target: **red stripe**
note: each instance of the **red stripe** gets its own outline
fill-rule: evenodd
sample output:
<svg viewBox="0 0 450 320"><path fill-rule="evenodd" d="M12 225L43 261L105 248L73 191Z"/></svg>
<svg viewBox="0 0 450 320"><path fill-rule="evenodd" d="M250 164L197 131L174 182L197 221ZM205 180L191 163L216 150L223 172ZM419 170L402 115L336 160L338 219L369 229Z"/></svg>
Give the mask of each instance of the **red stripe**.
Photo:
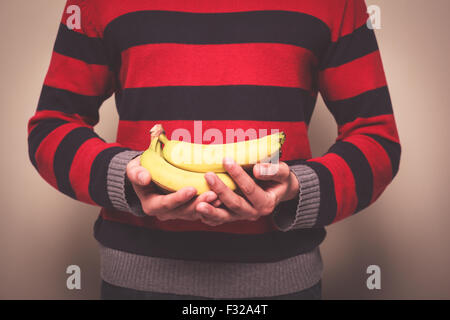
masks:
<svg viewBox="0 0 450 320"><path fill-rule="evenodd" d="M208 141L194 141L194 137L201 137L208 129L215 129L220 131L223 136L223 142L226 142L226 130L233 130L239 128L244 130L255 129L258 138L266 134L259 129L266 129L269 134L272 129L277 129L286 133L286 140L282 148L282 155L280 160L305 159L311 158L311 153L308 138L307 127L304 122L287 122L265 121L240 121L221 120L201 121L201 131L200 135L194 134L194 121L188 120L143 121L125 121L121 120L119 123L117 142L126 147L136 150L144 150L148 147L150 138L149 131L155 124L162 124L169 138L175 130L186 129L190 134L193 142L200 143L211 143Z"/></svg>
<svg viewBox="0 0 450 320"><path fill-rule="evenodd" d="M53 52L49 69L44 82L45 85L70 91L79 94L90 96L101 96L107 94L111 89L112 74L109 70L107 66L101 65L88 64L82 61Z"/></svg>
<svg viewBox="0 0 450 320"><path fill-rule="evenodd" d="M339 127L338 131L339 133L338 140L347 138L353 135L366 134L373 134L397 143L399 143L399 137L394 117L391 113L390 115L384 115L367 118L358 118L351 122L345 124Z"/></svg>
<svg viewBox="0 0 450 320"><path fill-rule="evenodd" d="M277 230L272 221L271 216L265 216L254 222L246 221L240 221L228 223L214 227L209 226L198 221L173 220L169 221L161 221L153 217L136 217L127 212L123 212L109 209L102 208L101 214L103 219L107 220L141 227L154 230L159 230L176 232L197 231L222 232L237 234L261 234L275 231Z"/></svg>
<svg viewBox="0 0 450 320"><path fill-rule="evenodd" d="M120 76L122 87L129 88L140 87L202 85L264 85L302 88L308 90L312 89L311 69L317 62L313 53L306 49L291 45L266 43L246 43L244 44L209 45L163 44L152 44L133 47L123 52L122 57L122 66Z"/></svg>
<svg viewBox="0 0 450 320"><path fill-rule="evenodd" d="M141 0L128 1L116 0L99 0L97 7L102 8L101 15L95 18L99 19L103 28L113 20L122 15L133 12L144 10L153 10L174 11L198 13L214 13L237 12L251 11L274 10L280 10L298 12L304 13L318 18L328 25L329 28L338 31L340 20L335 18L343 12L345 1L318 0L310 1L286 0L282 1L264 0L228 1L227 0L219 1L202 0L200 1L178 1L156 0L151 1ZM336 32L335 39L339 35Z"/></svg>
<svg viewBox="0 0 450 320"><path fill-rule="evenodd" d="M77 199L90 204L96 204L91 198L89 193L90 173L93 162L99 153L108 148L118 145L119 144L108 144L97 138L92 138L83 143L77 151L73 160L69 175L69 179Z"/></svg>
<svg viewBox="0 0 450 320"><path fill-rule="evenodd" d="M319 74L319 80L321 91L327 101L343 100L357 96L367 91L373 90L381 87L386 86L386 80L382 63L379 50L338 67L326 69Z"/></svg>
<svg viewBox="0 0 450 320"><path fill-rule="evenodd" d="M359 135L354 135L344 140L351 143L352 143L362 151L369 163L372 170L373 178L373 191L371 201L370 203L374 202L381 194L386 187L392 180L392 167L390 159L383 147L371 137Z"/></svg>
<svg viewBox="0 0 450 320"><path fill-rule="evenodd" d="M41 121L49 119L58 119L65 120L69 122L76 123L80 125L85 126L92 128L93 127L89 124L93 121L88 118L80 116L76 114L67 114L59 111L45 110L43 111L37 111L32 118L31 117L28 123L28 134L32 133L31 132Z"/></svg>
<svg viewBox="0 0 450 320"><path fill-rule="evenodd" d="M36 161L37 165L37 169L41 176L50 184L57 189L57 181L55 175L53 166L54 164L54 155L60 143L68 133L77 128L80 127L78 124L68 123L57 128L50 133L45 138L41 143L36 151L35 156Z"/></svg>
<svg viewBox="0 0 450 320"><path fill-rule="evenodd" d="M346 161L337 154L329 153L320 158L315 159L314 161L322 164L328 168L333 178L335 194L336 195L337 209L335 218L332 223L337 222L351 215L355 212L357 205L357 199L356 188L353 174Z"/></svg>
<svg viewBox="0 0 450 320"><path fill-rule="evenodd" d="M154 219L154 227L159 230L172 231L176 231L180 232L185 231L205 231L222 232L240 234L260 234L270 232L276 230L273 225L271 218L269 216L265 216L254 222L248 221L239 221L227 223L219 226L213 227L207 225L199 221L187 221L181 220L165 221L161 221L157 219Z"/></svg>
<svg viewBox="0 0 450 320"><path fill-rule="evenodd" d="M332 41L336 41L336 35L339 35L341 37L350 34L355 30L365 24L366 24L369 17L366 6L365 1L355 0L357 1L346 1L346 5L344 9L344 12L340 20L342 24L337 28L337 32L333 35L335 39Z"/></svg>

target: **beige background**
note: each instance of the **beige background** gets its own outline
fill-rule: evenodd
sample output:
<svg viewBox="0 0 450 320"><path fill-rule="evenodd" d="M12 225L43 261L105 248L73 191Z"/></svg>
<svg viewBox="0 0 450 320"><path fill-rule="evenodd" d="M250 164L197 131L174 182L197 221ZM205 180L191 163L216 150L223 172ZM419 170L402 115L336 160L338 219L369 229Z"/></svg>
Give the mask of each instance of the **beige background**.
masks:
<svg viewBox="0 0 450 320"><path fill-rule="evenodd" d="M448 39L450 2L446 0L370 0L367 4L378 4L382 10L382 28L377 33L392 97L403 149L400 171L396 179L376 203L358 215L327 228L329 235L321 247L325 263L324 286L324 297L341 299L356 298L371 299L450 298L450 195L450 180L448 167L449 147L450 93L448 81L450 43ZM51 51L65 0L1 0L0 5L0 24L2 49L0 53L0 97L1 115L0 136L2 155L0 159L1 176L0 185L2 206L0 219L0 298L49 299L97 299L99 294L99 269L97 245L92 236L92 227L98 212L97 208L77 202L57 192L43 181L28 161L26 129L27 120L34 113L43 80L49 63ZM322 155L333 142L336 134L336 125L320 101L314 115L310 131L314 156ZM101 109L101 121L96 130L106 140L113 141L118 120L113 102L109 100ZM66 267L73 263L82 268L82 291L68 291L65 287ZM370 291L365 287L367 265L380 265L382 273L382 290Z"/></svg>

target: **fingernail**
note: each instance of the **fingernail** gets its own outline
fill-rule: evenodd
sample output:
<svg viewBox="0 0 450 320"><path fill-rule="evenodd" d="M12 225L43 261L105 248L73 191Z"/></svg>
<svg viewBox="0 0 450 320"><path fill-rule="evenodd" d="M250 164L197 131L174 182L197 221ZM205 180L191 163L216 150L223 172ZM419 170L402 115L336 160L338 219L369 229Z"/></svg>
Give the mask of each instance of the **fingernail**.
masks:
<svg viewBox="0 0 450 320"><path fill-rule="evenodd" d="M206 173L205 176L205 178L207 182L210 186L214 186L215 182L215 176L214 178L213 173Z"/></svg>
<svg viewBox="0 0 450 320"><path fill-rule="evenodd" d="M208 214L209 212L209 207L205 204L200 204L197 209L199 212Z"/></svg>
<svg viewBox="0 0 450 320"><path fill-rule="evenodd" d="M267 164L259 164L259 168L258 166L259 171L258 172L260 176L264 176L268 174L268 168Z"/></svg>
<svg viewBox="0 0 450 320"><path fill-rule="evenodd" d="M140 172L138 175L138 180L141 184L145 184L145 179L147 174L144 172Z"/></svg>
<svg viewBox="0 0 450 320"><path fill-rule="evenodd" d="M193 188L191 188L185 191L187 192L185 193L187 197L191 197L195 195L197 192L197 190Z"/></svg>
<svg viewBox="0 0 450 320"><path fill-rule="evenodd" d="M233 158L229 157L225 157L223 160L224 166L228 167L228 168L232 166L235 162Z"/></svg>
<svg viewBox="0 0 450 320"><path fill-rule="evenodd" d="M211 192L211 193L208 194L206 198L206 201L211 202L217 199L217 195L216 194Z"/></svg>

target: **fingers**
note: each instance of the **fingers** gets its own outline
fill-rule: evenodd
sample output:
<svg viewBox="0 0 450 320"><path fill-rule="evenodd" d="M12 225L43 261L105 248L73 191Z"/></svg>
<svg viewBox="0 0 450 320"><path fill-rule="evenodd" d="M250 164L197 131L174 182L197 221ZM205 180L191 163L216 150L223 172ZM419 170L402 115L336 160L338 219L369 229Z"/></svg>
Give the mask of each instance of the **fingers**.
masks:
<svg viewBox="0 0 450 320"><path fill-rule="evenodd" d="M215 201L211 202L211 206L212 205L215 207L220 207L218 206L222 205L222 203L220 199L216 199Z"/></svg>
<svg viewBox="0 0 450 320"><path fill-rule="evenodd" d="M200 195L191 201L179 207L171 212L172 219L179 219L193 221L197 220L201 220L200 214L196 210L196 206L200 203L212 203L217 202L217 194L211 191L209 191Z"/></svg>
<svg viewBox="0 0 450 320"><path fill-rule="evenodd" d="M266 196L264 190L256 184L254 180L246 173L242 167L237 164L233 159L229 158L224 158L224 166L228 173L238 186L247 199L252 203L254 207L258 207L265 204Z"/></svg>
<svg viewBox="0 0 450 320"><path fill-rule="evenodd" d="M217 194L212 191L208 191L199 195L196 200L198 202L213 202L218 200L217 198Z"/></svg>
<svg viewBox="0 0 450 320"><path fill-rule="evenodd" d="M197 204L201 202L205 202L209 203L213 206L215 207L219 207L222 203L220 199L218 199L218 197L216 193L212 191L207 191L198 196L195 202L194 209Z"/></svg>
<svg viewBox="0 0 450 320"><path fill-rule="evenodd" d="M150 214L163 221L176 219L189 220L197 220L200 218L196 213L195 208L198 203L203 202L209 203L217 200L217 196L213 191L206 192L196 197L189 196L189 191L194 191L194 196L196 192L195 188L188 187L181 190L185 192L177 192L166 195L156 195L150 196L143 202L148 202L148 206L145 207L150 213Z"/></svg>
<svg viewBox="0 0 450 320"><path fill-rule="evenodd" d="M154 192L153 188L150 187L151 177L150 173L143 167L140 164L140 156L130 161L127 165L126 172L128 179L131 183L139 199L143 199L149 194Z"/></svg>
<svg viewBox="0 0 450 320"><path fill-rule="evenodd" d="M143 186L147 185L149 184L151 179L150 174L145 168L140 165L140 156L128 162L128 164L126 170L127 176L131 183L136 185Z"/></svg>
<svg viewBox="0 0 450 320"><path fill-rule="evenodd" d="M217 194L211 191L206 192L196 197L197 191L194 187L187 187L172 193L165 195L156 193L155 187L150 185L151 179L151 175L145 168L140 165L140 156L129 162L126 169L127 176L141 202L143 211L150 216L154 216L160 220L164 221L176 219L191 220L197 220L200 218L195 209L198 203L214 203L215 206L219 206L222 202L217 199Z"/></svg>
<svg viewBox="0 0 450 320"><path fill-rule="evenodd" d="M200 216L200 220L204 223L211 226L216 226L222 224L226 222L230 222L236 220L237 220L228 210L221 208L216 208L210 204L203 202L197 203L196 210Z"/></svg>
<svg viewBox="0 0 450 320"><path fill-rule="evenodd" d="M184 188L178 191L165 195L155 193L154 186L150 185L151 179L150 173L140 165L140 156L129 162L127 166L127 176L141 201L144 212L164 221L173 219L194 220L200 220L206 224L215 226L227 222L239 220L246 220L255 221L262 215L266 214L283 192L282 188L275 188L271 190L263 190L242 168L233 161L224 161L225 168L248 200L240 196L229 188L212 172L206 173L205 178L211 190L196 197L197 189L190 187ZM284 161L277 164L258 164L253 167L253 172L256 179L269 181L284 182L289 178L290 172L289 166ZM226 207L222 209L222 204Z"/></svg>
<svg viewBox="0 0 450 320"><path fill-rule="evenodd" d="M148 195L140 199L142 207L145 213L151 215L156 215L162 212L168 212L184 204L189 201L194 197L197 192L195 188L191 187L186 187L176 192L165 195L162 195L154 193Z"/></svg>
<svg viewBox="0 0 450 320"><path fill-rule="evenodd" d="M271 163L260 163L256 164L253 168L253 173L256 179L267 181L272 180L270 181L282 182L289 178L290 173L290 169L288 165L284 162L280 162L275 164Z"/></svg>
<svg viewBox="0 0 450 320"><path fill-rule="evenodd" d="M238 195L232 190L228 187L218 178L216 174L212 172L205 173L205 178L211 190L215 192L224 205L228 208L233 212L239 215L251 215L256 214L256 210L243 198Z"/></svg>

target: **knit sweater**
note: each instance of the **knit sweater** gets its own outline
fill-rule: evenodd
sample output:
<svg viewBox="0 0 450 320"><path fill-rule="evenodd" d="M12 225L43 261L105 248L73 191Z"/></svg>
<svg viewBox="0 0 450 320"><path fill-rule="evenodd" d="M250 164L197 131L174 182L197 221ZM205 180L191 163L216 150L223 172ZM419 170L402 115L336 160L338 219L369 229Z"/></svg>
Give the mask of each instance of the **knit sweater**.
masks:
<svg viewBox="0 0 450 320"><path fill-rule="evenodd" d="M325 227L363 210L378 198L398 172L401 149L386 80L374 32L366 24L368 17L364 0L248 0L244 1L210 0L97 0L81 1L69 0L64 11L36 112L28 122L29 157L40 175L53 187L72 198L102 208L94 227L94 235L100 244L103 279L113 284L135 289L213 297L247 297L281 295L310 287L321 279L322 264L318 247L325 237ZM149 146L149 128L161 122L169 138L176 129L185 129L195 137L211 128L225 135L231 130L266 132L275 129L286 133L281 159L287 163L298 179L300 188L298 198L280 203L272 214L253 221L236 221L213 227L198 221L173 220L163 221L143 213L138 199L125 175L126 164ZM308 128L319 92L336 122L338 131L335 143L320 157L312 157L308 137ZM116 143L107 143L94 132L102 103L114 93L119 119ZM74 18L74 8L80 8L81 26L74 28L67 22ZM204 135L201 143L211 143Z"/></svg>

